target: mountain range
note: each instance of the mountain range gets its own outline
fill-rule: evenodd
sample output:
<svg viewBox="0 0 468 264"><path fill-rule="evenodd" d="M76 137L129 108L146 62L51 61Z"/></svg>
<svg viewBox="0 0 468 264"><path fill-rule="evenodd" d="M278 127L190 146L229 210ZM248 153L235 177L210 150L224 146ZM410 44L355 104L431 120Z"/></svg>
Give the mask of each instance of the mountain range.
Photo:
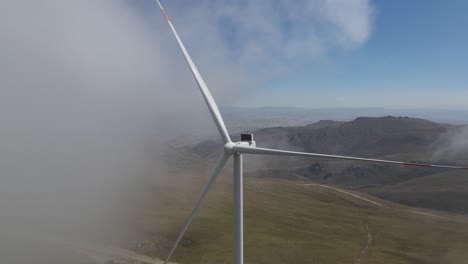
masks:
<svg viewBox="0 0 468 264"><path fill-rule="evenodd" d="M386 117L360 117L348 122L328 120L322 120L305 126L281 126L258 129L253 131L255 141L259 147L269 147L309 152L334 154L428 163L441 163L451 165L466 165L468 161L468 126L439 123L417 118L385 116ZM253 157L246 160L246 177L257 177L280 178L294 180L307 180L362 191L392 201L413 206L456 212L468 213L468 172L431 168L417 168L356 162L290 157ZM207 140L189 148L190 152L203 159L217 157L218 146L222 142L214 140ZM233 134L232 139L240 138L238 134Z"/></svg>

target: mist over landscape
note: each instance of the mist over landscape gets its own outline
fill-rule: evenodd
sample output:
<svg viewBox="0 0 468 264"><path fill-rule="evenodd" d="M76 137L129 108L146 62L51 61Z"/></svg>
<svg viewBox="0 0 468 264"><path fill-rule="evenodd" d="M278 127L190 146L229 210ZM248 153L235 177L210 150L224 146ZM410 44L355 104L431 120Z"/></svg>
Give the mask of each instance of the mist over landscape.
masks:
<svg viewBox="0 0 468 264"><path fill-rule="evenodd" d="M18 239L28 246L33 240L53 244L55 240L69 242L93 240L120 242L138 231L133 221L137 216L127 214L140 202L135 188L149 180L156 183L165 169L162 144L178 136L188 135L185 129L191 129L192 121L198 125L191 134L204 134L203 123L205 110L197 106L196 101L182 98L199 96L194 89L178 90L169 87L190 87L191 80L180 76L170 67L180 67L183 63L166 64L170 55L162 51L165 42L150 32L149 26L123 1L13 1L0 4L0 18L2 53L0 76L1 169L0 182L0 234L2 262L18 263L32 259L42 263L63 262L54 252L45 250L43 254L37 254L32 249L29 257L19 245L12 250L8 247ZM189 121L177 119L183 109L185 117L193 114Z"/></svg>
<svg viewBox="0 0 468 264"><path fill-rule="evenodd" d="M152 1L99 1L47 0L43 1L3 1L0 7L0 263L72 263L103 264L156 263L165 258L222 150L222 143L201 95L156 4ZM468 166L468 115L463 78L443 84L447 90L455 86L452 101L424 82L420 84L407 82L402 73L395 72L397 82L391 82L393 75L382 74L384 94L399 94L392 88L414 84L410 95L420 95L419 87L427 87L427 97L402 100L390 106L385 99L375 100L380 88L374 83L352 82L367 70L357 67L353 79L342 73L346 61L368 46L379 29L378 16L386 11L373 1L300 1L292 5L287 1L167 1L168 11L212 92L234 141L238 141L242 132L253 133L258 146L312 152L463 166ZM468 176L466 172L427 168L405 168L398 166L288 157L245 158L245 186L246 263L461 263L468 258ZM232 163L228 164L213 187L174 257L174 263L232 263ZM299 75L306 68L318 83ZM350 85L334 82L339 77ZM448 78L440 69L440 79Z"/></svg>

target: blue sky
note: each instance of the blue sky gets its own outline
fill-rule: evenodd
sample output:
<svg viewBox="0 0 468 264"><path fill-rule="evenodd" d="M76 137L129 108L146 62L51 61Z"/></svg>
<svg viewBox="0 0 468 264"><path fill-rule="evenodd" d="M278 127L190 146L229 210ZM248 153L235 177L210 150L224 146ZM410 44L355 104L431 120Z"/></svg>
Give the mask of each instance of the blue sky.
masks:
<svg viewBox="0 0 468 264"><path fill-rule="evenodd" d="M202 58L216 46L225 56L225 61L220 66L233 64L243 69L253 84L249 89L249 97L234 101L235 105L257 106L342 107L411 107L468 108L468 15L468 1L457 0L445 1L434 0L348 1L330 0L326 1L290 2L280 0L248 2L216 1L200 1L189 2L164 1L176 27L184 33L196 30L215 33L203 39L181 35L196 59ZM200 27L187 30L192 22ZM209 76L210 68L201 68ZM210 30L208 24L214 24L215 30ZM203 24L200 20L207 20L207 25Z"/></svg>
<svg viewBox="0 0 468 264"><path fill-rule="evenodd" d="M330 89L335 93L342 93L344 98L353 98L348 106L359 106L359 101L354 94L376 94L364 103L364 106L378 106L385 98L379 98L377 94L408 94L416 100L424 100L413 105L406 99L401 103L383 103L388 107L428 107L459 107L468 106L468 99L452 102L448 97L437 98L441 92L454 96L461 95L467 96L468 84L468 17L466 13L468 1L413 1L394 0L374 2L376 11L374 28L367 42L360 47L351 51L340 51L329 54L330 61L306 63L303 68L271 81L258 93L263 93L267 90L275 89L275 97L284 96L284 91L306 94L312 97ZM329 101L331 107L340 106L340 102ZM294 98L285 102L286 106L294 102ZM276 104L280 99L274 98ZM300 102L303 107L308 104ZM373 100L377 103L369 102Z"/></svg>

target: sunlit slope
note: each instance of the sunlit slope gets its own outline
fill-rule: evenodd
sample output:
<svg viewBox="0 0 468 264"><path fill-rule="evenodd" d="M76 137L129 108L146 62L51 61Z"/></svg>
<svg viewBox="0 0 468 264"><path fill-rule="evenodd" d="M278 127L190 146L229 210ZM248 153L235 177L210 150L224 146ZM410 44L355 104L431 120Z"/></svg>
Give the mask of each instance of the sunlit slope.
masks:
<svg viewBox="0 0 468 264"><path fill-rule="evenodd" d="M441 214L437 216L425 216L397 209L408 209L403 207L390 208L385 201L377 200L386 206L377 206L335 191L313 186L303 186L291 181L247 178L245 185L245 263L252 263L461 263L468 258L468 221L460 216ZM174 260L181 263L232 263L232 257L232 204L229 178L224 175L210 194L200 213L191 226L180 248L177 249ZM198 193L192 190L203 181L192 178L184 188L181 181L162 188L154 187L152 193L147 193L148 203L144 209L141 224L144 228L143 240L147 245L136 249L144 254L162 257L166 254L171 240L174 240Z"/></svg>
<svg viewBox="0 0 468 264"><path fill-rule="evenodd" d="M434 208L435 209L454 212L467 213L468 209L466 206L468 203L468 174L463 175L455 171L448 171L406 181L393 186L388 186L380 188L369 188L367 191L382 198L396 202L418 207Z"/></svg>

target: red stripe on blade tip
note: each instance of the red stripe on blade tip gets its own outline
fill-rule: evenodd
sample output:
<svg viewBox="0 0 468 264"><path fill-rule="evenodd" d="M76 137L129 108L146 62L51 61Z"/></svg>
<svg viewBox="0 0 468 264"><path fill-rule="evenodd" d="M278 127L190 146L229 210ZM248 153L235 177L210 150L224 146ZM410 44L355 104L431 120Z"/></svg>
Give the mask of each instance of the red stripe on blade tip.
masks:
<svg viewBox="0 0 468 264"><path fill-rule="evenodd" d="M430 164L417 163L409 162L403 162L403 165L413 166L428 167L432 167L432 165Z"/></svg>
<svg viewBox="0 0 468 264"><path fill-rule="evenodd" d="M162 12L166 20L169 21L169 18L165 10L163 9L162 8Z"/></svg>

